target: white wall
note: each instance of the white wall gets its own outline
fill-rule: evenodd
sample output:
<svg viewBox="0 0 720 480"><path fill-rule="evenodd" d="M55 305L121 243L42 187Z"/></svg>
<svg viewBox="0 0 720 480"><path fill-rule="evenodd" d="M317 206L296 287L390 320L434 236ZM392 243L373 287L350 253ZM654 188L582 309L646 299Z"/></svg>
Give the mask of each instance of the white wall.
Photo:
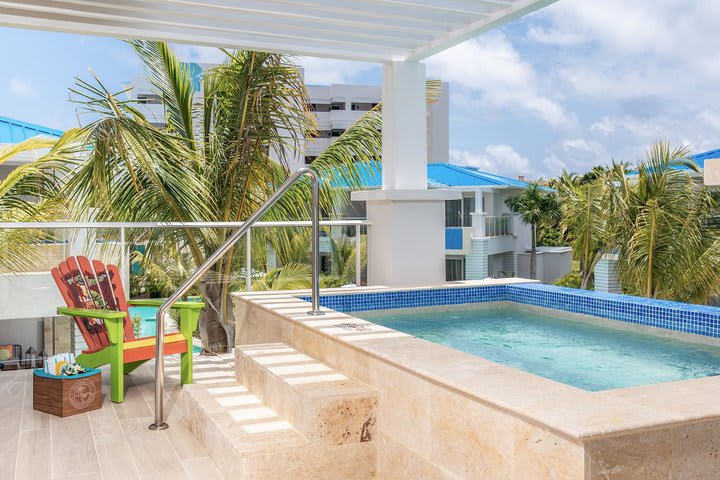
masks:
<svg viewBox="0 0 720 480"><path fill-rule="evenodd" d="M563 276L572 271L572 249L569 247L543 247L538 249L537 254L537 279L543 283L551 284ZM530 260L531 254L528 252L522 252L518 254L518 276L522 278L530 278Z"/></svg>
<svg viewBox="0 0 720 480"><path fill-rule="evenodd" d="M65 304L53 279L50 272L40 272L15 275L0 275L0 321L10 319L36 318L56 315L56 308Z"/></svg>
<svg viewBox="0 0 720 480"><path fill-rule="evenodd" d="M437 101L429 104L427 121L428 125L428 163L449 163L449 84L444 81L441 85L440 96Z"/></svg>
<svg viewBox="0 0 720 480"><path fill-rule="evenodd" d="M23 353L29 346L33 346L38 352L43 348L43 317L56 315L56 308L65 304L49 272L41 272L18 275L0 275L0 344L11 343L23 345Z"/></svg>

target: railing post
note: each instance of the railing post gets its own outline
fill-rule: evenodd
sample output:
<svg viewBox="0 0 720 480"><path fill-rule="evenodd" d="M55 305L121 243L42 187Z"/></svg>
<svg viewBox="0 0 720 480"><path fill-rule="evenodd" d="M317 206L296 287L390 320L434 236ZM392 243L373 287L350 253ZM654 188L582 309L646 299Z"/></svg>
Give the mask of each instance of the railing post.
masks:
<svg viewBox="0 0 720 480"><path fill-rule="evenodd" d="M356 286L361 286L361 280L362 282L361 273L361 230L360 225L355 225L355 244L356 254L355 258L356 278Z"/></svg>
<svg viewBox="0 0 720 480"><path fill-rule="evenodd" d="M252 228L249 228L246 234L246 291L252 291L252 261L251 248L252 240L251 236Z"/></svg>
<svg viewBox="0 0 720 480"><path fill-rule="evenodd" d="M317 174L308 168L301 168L291 175L266 202L261 205L240 227L231 234L224 244L209 256L190 276L157 310L156 317L155 399L155 410L154 423L148 427L152 430L163 430L168 428L167 423L163 422L164 360L164 322L165 314L172 305L191 289L198 280L209 271L212 266L245 234L249 231L253 224L272 207L283 194L288 189L302 176L307 175L311 177L312 185L312 216L311 220L312 230L312 311L308 312L309 315L322 315L319 306L319 182Z"/></svg>
<svg viewBox="0 0 720 480"><path fill-rule="evenodd" d="M125 227L120 227L120 248L121 280L126 295L130 295L129 269L129 261L126 243Z"/></svg>
<svg viewBox="0 0 720 480"><path fill-rule="evenodd" d="M309 315L319 316L325 314L320 310L319 301L319 295L320 255L320 250L319 241L320 231L319 218L320 214L319 197L319 180L316 174L308 169L307 173L310 175L312 184L311 229L312 239L312 257L311 290L312 310L306 313Z"/></svg>

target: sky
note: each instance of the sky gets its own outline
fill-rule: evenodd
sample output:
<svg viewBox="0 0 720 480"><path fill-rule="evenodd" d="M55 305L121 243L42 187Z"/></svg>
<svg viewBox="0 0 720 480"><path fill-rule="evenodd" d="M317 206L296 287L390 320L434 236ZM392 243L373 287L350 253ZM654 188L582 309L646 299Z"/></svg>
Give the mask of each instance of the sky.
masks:
<svg viewBox="0 0 720 480"><path fill-rule="evenodd" d="M695 153L720 147L720 7L720 2L711 0L560 0L546 8L452 48L426 60L428 76L450 82L450 158L453 163L473 166L499 174L532 178L557 176L563 169L580 173L613 160L633 162L642 157L646 147L655 140L667 140L674 145L685 144ZM0 115L65 130L78 124L74 105L68 101L68 91L76 77L90 79L90 69L111 89L120 90L123 84L142 74L142 68L127 44L117 39L0 28L4 67L0 71ZM381 67L376 64L298 57L297 62L305 68L306 81L315 84L345 83L380 84ZM215 62L223 58L216 49L178 45L174 49L184 61Z"/></svg>

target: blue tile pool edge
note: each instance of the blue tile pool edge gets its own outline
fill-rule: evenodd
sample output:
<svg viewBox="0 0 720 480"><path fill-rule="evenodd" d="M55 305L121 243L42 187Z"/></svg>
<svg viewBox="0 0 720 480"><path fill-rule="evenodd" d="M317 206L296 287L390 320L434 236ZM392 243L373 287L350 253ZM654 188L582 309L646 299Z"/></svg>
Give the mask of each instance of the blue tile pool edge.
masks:
<svg viewBox="0 0 720 480"><path fill-rule="evenodd" d="M720 338L720 308L617 294L613 294L533 283L522 284L441 288L323 295L319 298L321 306L345 313L361 311L427 307L461 304L506 301L588 315L630 323L716 338ZM301 300L310 301L310 296L297 296Z"/></svg>

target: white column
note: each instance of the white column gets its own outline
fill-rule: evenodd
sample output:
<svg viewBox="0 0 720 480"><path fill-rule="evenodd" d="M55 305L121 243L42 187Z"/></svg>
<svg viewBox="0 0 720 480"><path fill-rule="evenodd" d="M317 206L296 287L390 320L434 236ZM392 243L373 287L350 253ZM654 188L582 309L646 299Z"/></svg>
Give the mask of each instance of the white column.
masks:
<svg viewBox="0 0 720 480"><path fill-rule="evenodd" d="M367 216L372 225L368 235L368 268L370 285L405 286L439 284L445 281L444 200L461 198L460 191L427 189L427 146L425 65L417 62L391 62L383 65L383 181L382 190L353 192L352 200L367 201Z"/></svg>
<svg viewBox="0 0 720 480"><path fill-rule="evenodd" d="M382 111L383 119L382 131L383 151L383 170L382 181L384 190L427 190L427 171L426 86L425 65L418 62L391 62L383 65Z"/></svg>
<svg viewBox="0 0 720 480"><path fill-rule="evenodd" d="M483 212L471 212L472 224L472 238L485 238L485 220L486 214Z"/></svg>

